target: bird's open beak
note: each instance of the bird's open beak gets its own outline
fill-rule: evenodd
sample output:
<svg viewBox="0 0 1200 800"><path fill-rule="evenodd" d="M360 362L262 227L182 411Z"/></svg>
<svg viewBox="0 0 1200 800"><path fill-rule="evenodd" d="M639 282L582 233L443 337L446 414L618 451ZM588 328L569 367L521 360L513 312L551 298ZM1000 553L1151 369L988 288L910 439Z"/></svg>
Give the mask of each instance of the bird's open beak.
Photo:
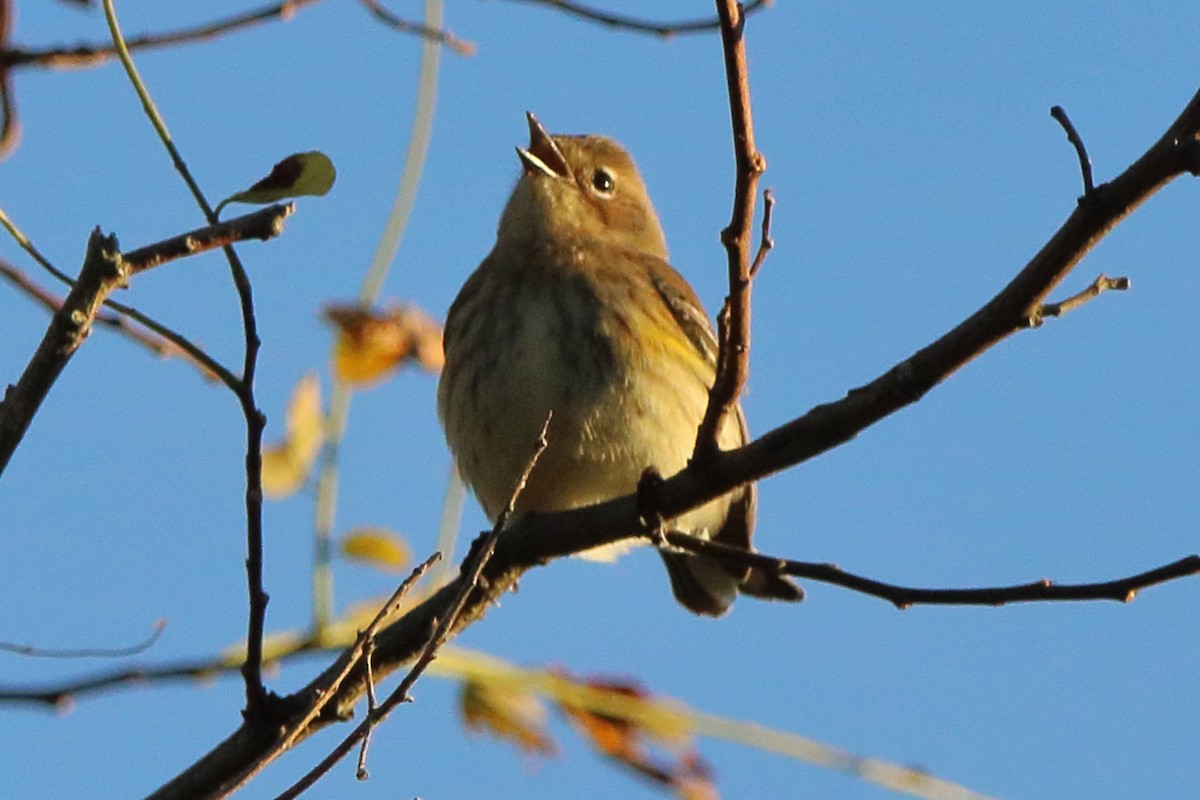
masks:
<svg viewBox="0 0 1200 800"><path fill-rule="evenodd" d="M530 143L528 148L515 148L527 174L539 173L549 177L565 178L571 176L571 170L558 146L532 112L526 112L530 133Z"/></svg>

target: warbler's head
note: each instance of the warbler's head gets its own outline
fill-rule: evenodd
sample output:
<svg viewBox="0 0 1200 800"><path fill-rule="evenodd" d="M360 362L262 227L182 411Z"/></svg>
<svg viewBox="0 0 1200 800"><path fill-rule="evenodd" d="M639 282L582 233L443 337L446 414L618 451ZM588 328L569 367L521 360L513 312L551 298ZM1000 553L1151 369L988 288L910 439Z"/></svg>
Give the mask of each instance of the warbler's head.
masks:
<svg viewBox="0 0 1200 800"><path fill-rule="evenodd" d="M517 244L542 241L596 240L654 255L665 260L667 253L664 235L642 180L630 155L615 140L602 136L549 135L532 113L527 113L531 140L527 148L516 148L524 170L505 208L499 224L498 239Z"/></svg>

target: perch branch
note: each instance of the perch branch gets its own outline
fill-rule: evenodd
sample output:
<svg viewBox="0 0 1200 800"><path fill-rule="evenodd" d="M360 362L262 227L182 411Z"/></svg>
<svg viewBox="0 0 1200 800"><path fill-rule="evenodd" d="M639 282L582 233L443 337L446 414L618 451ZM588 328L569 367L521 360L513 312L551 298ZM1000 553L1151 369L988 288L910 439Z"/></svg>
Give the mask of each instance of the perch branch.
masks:
<svg viewBox="0 0 1200 800"><path fill-rule="evenodd" d="M751 567L838 586L888 601L901 610L917 605L996 606L1025 602L1112 600L1129 603L1141 589L1200 573L1200 556L1192 555L1148 571L1110 581L1075 584L1060 584L1043 579L1024 584L982 588L920 588L895 585L848 572L832 564L783 559L701 539L678 532L669 532L666 536L667 542L674 547L700 554L740 567Z"/></svg>
<svg viewBox="0 0 1200 800"><path fill-rule="evenodd" d="M957 370L1014 332L1027 329L1029 314L1099 240L1144 201L1179 175L1200 170L1200 96L1198 92L1158 141L1089 203L1078 204L1056 233L999 294L948 333L842 399L821 406L738 449L720 453L704 467L692 466L662 482L660 494L662 514L674 517L726 493L736 487L806 461L849 440L876 422L915 402ZM636 492L598 504L570 511L524 516L504 533L468 601L446 634L452 635L480 619L492 602L513 586L525 571L559 557L648 532L640 518ZM161 798L217 795L248 772L261 769L279 734L277 723L249 720L152 796ZM445 618L466 579L460 575L379 633L373 663L376 676L383 676L417 657L436 621ZM357 670L342 685L323 713L304 732L305 737L345 717L365 689L361 670ZM298 693L301 698L320 691L340 669L341 658Z"/></svg>

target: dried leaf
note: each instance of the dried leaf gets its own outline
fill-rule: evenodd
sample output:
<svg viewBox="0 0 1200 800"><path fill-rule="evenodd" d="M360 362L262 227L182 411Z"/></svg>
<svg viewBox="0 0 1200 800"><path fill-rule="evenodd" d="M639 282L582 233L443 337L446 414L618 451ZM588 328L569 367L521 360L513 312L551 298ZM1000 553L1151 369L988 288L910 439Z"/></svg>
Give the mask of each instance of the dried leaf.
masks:
<svg viewBox="0 0 1200 800"><path fill-rule="evenodd" d="M359 561L389 572L400 571L411 559L411 551L402 537L391 531L381 528L370 527L353 529L341 541L341 552L348 558Z"/></svg>
<svg viewBox="0 0 1200 800"><path fill-rule="evenodd" d="M310 151L291 155L275 164L270 173L246 190L234 194L220 203L216 213L229 203L238 202L263 205L298 196L322 196L331 189L336 179L336 171L332 162L326 155L318 151Z"/></svg>
<svg viewBox="0 0 1200 800"><path fill-rule="evenodd" d="M636 720L599 713L563 699L559 707L575 729L601 753L663 788L671 791L683 800L717 800L718 794L706 764L692 748L688 739L680 736L673 724L658 724L652 715L640 714ZM656 702L645 690L629 681L606 679L575 681L588 689L611 693L648 707L652 713ZM668 751L668 757L661 757L648 749L648 745L655 745ZM674 718L674 711L668 710L664 717Z"/></svg>
<svg viewBox="0 0 1200 800"><path fill-rule="evenodd" d="M513 742L526 754L550 756L556 753L557 747L544 731L546 712L545 707L535 695L516 689L510 684L495 684L467 679L463 685L460 697L460 709L466 726L471 730L485 730L498 737Z"/></svg>
<svg viewBox="0 0 1200 800"><path fill-rule="evenodd" d="M282 441L263 448L262 481L264 495L275 500L291 495L304 485L324 441L325 418L321 406L320 383L315 373L311 372L301 378L293 390L286 412L285 435Z"/></svg>
<svg viewBox="0 0 1200 800"><path fill-rule="evenodd" d="M373 311L350 305L330 305L324 311L324 316L338 331L332 361L333 370L340 380L361 386L374 384L409 360L432 372L440 371L443 359L440 325L421 309L410 305L401 306L382 311Z"/></svg>

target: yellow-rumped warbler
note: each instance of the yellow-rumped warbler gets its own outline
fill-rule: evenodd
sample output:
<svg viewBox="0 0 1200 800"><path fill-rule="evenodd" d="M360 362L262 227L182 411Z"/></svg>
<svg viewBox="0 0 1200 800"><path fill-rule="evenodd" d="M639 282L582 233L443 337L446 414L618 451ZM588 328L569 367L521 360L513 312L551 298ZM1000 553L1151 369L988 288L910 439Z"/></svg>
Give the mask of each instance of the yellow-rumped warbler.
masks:
<svg viewBox="0 0 1200 800"><path fill-rule="evenodd" d="M664 234L630 154L613 140L599 136L551 136L529 113L530 145L516 150L525 169L501 216L494 248L467 281L448 312L444 333L445 361L438 392L439 414L458 467L493 522L506 506L551 410L547 445L518 500L517 513L574 509L633 492L648 466L669 476L686 467L714 378L717 346L707 314L688 283L668 263ZM777 599L800 600L802 591L786 579L676 552L662 552L676 599L693 612L718 617L728 609L738 592ZM749 484L669 522L673 529L749 549L755 510L755 487ZM747 439L741 407L720 432L719 445L729 450Z"/></svg>

